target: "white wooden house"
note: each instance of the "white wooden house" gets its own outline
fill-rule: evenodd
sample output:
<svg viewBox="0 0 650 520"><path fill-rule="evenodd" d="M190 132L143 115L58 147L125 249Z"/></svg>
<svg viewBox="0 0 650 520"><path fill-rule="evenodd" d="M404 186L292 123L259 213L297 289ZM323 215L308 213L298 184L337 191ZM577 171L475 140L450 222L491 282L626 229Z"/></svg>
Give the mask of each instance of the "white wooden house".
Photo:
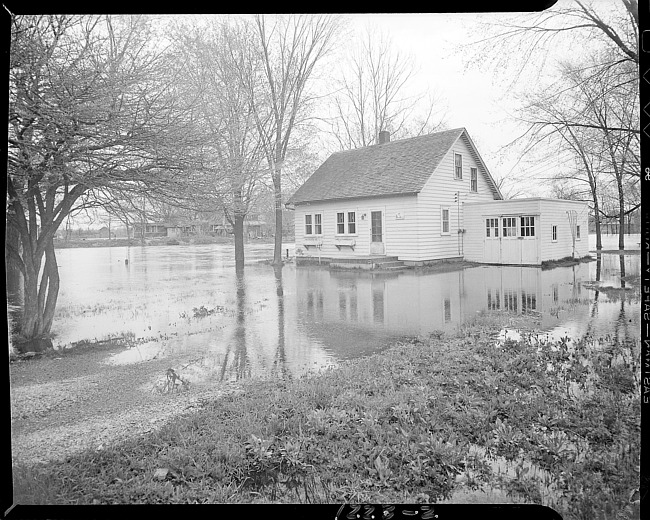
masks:
<svg viewBox="0 0 650 520"><path fill-rule="evenodd" d="M286 206L295 209L295 236L298 262L318 258L320 262L351 261L372 258L391 257L410 265L421 265L449 259L468 259L493 263L539 264L547 258L545 245L537 244L536 251L545 250L544 254L535 256L493 255L486 259L478 252L493 245L485 242L486 224L479 225L474 205L486 212L483 205L488 205L490 218L499 219L497 226L508 224L507 237L530 236L531 226L536 229L536 218L560 201L531 199L531 214L505 201L466 130L461 128L391 142L388 132L381 132L377 145L332 154L295 193ZM572 255L563 239L553 242L554 247L548 250L552 259ZM586 205L580 211L575 203L572 207L586 219ZM547 235L535 232L535 241ZM513 221L503 218L519 218L516 227ZM586 242L586 221L582 228Z"/></svg>

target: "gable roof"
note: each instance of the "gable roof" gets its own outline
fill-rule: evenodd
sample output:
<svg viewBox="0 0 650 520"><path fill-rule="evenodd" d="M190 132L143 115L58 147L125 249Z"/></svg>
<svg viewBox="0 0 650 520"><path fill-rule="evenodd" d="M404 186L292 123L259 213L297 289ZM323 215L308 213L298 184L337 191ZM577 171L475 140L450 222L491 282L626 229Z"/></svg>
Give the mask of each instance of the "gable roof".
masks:
<svg viewBox="0 0 650 520"><path fill-rule="evenodd" d="M399 195L415 194L420 192L441 161L460 136L464 134L468 137L464 127L432 134L374 145L358 149L338 152L331 155L307 180L290 199L287 204L299 205L306 202ZM495 193L501 198L498 189L470 139L467 138Z"/></svg>

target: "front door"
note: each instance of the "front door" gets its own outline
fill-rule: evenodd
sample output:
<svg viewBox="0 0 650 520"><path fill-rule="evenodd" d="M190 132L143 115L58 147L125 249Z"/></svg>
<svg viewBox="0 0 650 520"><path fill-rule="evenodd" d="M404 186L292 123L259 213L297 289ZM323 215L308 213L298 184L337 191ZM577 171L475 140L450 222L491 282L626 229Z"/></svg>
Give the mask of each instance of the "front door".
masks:
<svg viewBox="0 0 650 520"><path fill-rule="evenodd" d="M383 229L383 216L382 211L371 211L371 231L370 254L384 255Z"/></svg>

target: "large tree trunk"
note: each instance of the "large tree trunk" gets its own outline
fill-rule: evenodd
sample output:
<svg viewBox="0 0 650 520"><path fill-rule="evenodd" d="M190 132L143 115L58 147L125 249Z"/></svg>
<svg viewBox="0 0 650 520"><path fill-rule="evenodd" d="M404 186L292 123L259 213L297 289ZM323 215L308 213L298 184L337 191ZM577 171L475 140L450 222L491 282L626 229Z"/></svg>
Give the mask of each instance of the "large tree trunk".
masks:
<svg viewBox="0 0 650 520"><path fill-rule="evenodd" d="M594 195L594 218L595 222L596 242L596 248L599 252L602 248L601 224L600 219L600 210L597 197L598 196Z"/></svg>
<svg viewBox="0 0 650 520"><path fill-rule="evenodd" d="M233 227L235 246L235 261L236 273L242 273L244 268L245 255L244 254L244 220L245 216L236 210L233 217Z"/></svg>
<svg viewBox="0 0 650 520"><path fill-rule="evenodd" d="M625 249L625 202L622 184L621 180L617 178L618 182L619 210L619 250Z"/></svg>
<svg viewBox="0 0 650 520"><path fill-rule="evenodd" d="M283 227L282 197L281 176L281 168L278 161L276 161L273 183L274 187L275 213L275 230L274 251L273 264L278 265L282 264L282 249Z"/></svg>
<svg viewBox="0 0 650 520"><path fill-rule="evenodd" d="M59 291L60 281L53 240L49 240L45 248L45 261L41 272L41 258L30 255L23 255L23 261L25 268L25 273L22 314L19 327L19 336L18 349L24 351L32 350L39 351L51 347L51 341L47 339L51 331Z"/></svg>
<svg viewBox="0 0 650 520"><path fill-rule="evenodd" d="M6 288L8 302L13 305L19 305L21 302L22 275L16 259L14 255L20 255L21 246L20 245L20 236L17 230L11 225L6 225L5 252ZM13 254L9 252L13 250Z"/></svg>

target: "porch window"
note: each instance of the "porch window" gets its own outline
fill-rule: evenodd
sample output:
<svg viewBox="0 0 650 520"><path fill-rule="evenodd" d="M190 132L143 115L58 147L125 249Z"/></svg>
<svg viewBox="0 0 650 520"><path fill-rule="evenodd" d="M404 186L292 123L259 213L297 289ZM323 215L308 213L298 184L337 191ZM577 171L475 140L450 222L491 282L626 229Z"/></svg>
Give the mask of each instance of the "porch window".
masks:
<svg viewBox="0 0 650 520"><path fill-rule="evenodd" d="M517 237L517 219L514 217L503 217L503 237Z"/></svg>
<svg viewBox="0 0 650 520"><path fill-rule="evenodd" d="M520 236L525 237L531 237L535 236L535 220L534 216L522 216L520 218L521 228L521 232Z"/></svg>
<svg viewBox="0 0 650 520"><path fill-rule="evenodd" d="M458 179L462 179L462 155L460 154L456 154L455 152L454 156L455 172L455 178Z"/></svg>
<svg viewBox="0 0 650 520"><path fill-rule="evenodd" d="M499 218L487 218L486 221L486 237L491 238L489 237L499 238Z"/></svg>
<svg viewBox="0 0 650 520"><path fill-rule="evenodd" d="M557 225L553 225L552 228L552 241L555 242L557 241Z"/></svg>
<svg viewBox="0 0 650 520"><path fill-rule="evenodd" d="M471 191L473 192L477 192L478 176L477 172L477 168L470 168L471 176Z"/></svg>
<svg viewBox="0 0 650 520"><path fill-rule="evenodd" d="M345 232L345 215L343 212L339 212L338 214L337 212L337 234L344 234Z"/></svg>
<svg viewBox="0 0 650 520"><path fill-rule="evenodd" d="M314 234L318 235L322 235L322 215L320 214L314 214Z"/></svg>
<svg viewBox="0 0 650 520"><path fill-rule="evenodd" d="M450 215L449 208L445 207L441 208L441 234L450 234Z"/></svg>
<svg viewBox="0 0 650 520"><path fill-rule="evenodd" d="M348 233L351 234L356 234L356 213L354 212L348 212Z"/></svg>
<svg viewBox="0 0 650 520"><path fill-rule="evenodd" d="M312 215L308 214L306 215L305 216L305 235L309 235L313 234L312 219Z"/></svg>

